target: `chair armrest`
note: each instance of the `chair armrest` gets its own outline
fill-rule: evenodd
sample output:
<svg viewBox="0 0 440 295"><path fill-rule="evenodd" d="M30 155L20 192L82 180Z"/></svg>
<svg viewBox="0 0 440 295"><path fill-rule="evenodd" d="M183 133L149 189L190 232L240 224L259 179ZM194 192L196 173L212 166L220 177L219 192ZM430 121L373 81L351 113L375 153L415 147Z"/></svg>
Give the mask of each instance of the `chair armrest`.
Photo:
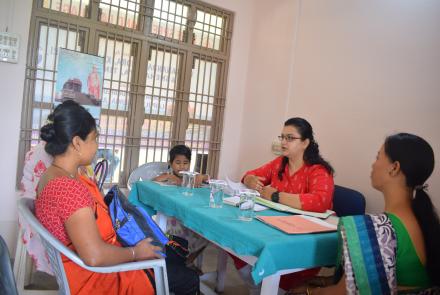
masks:
<svg viewBox="0 0 440 295"><path fill-rule="evenodd" d="M90 267L84 264L80 266L92 272L103 273L124 272L125 271L139 270L160 267L164 267L165 265L165 259L161 258L161 259L148 260L126 263L104 267Z"/></svg>

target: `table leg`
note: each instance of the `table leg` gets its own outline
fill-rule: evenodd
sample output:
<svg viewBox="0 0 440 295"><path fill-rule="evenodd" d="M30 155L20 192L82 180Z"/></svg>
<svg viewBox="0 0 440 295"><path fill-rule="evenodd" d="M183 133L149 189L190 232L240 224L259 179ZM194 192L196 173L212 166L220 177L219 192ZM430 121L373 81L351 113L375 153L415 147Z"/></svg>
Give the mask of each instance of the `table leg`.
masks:
<svg viewBox="0 0 440 295"><path fill-rule="evenodd" d="M167 216L160 212L157 212L156 216L156 221L158 225L164 233L165 231L166 233L167 221Z"/></svg>
<svg viewBox="0 0 440 295"><path fill-rule="evenodd" d="M217 272L216 291L219 293L223 292L224 290L225 281L227 264L227 256L228 258L227 252L220 248L218 248L217 268Z"/></svg>
<svg viewBox="0 0 440 295"><path fill-rule="evenodd" d="M261 290L261 295L274 295L278 294L279 285L280 279L280 275L278 274L274 274L263 279Z"/></svg>

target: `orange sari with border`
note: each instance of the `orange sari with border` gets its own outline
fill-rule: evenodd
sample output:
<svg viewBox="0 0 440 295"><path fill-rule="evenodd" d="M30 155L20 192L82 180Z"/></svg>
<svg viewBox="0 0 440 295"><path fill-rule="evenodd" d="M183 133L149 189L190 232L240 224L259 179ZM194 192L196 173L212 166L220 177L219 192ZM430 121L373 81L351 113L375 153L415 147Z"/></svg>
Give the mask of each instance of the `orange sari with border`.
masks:
<svg viewBox="0 0 440 295"><path fill-rule="evenodd" d="M114 294L128 294L132 295L137 294L154 295L154 289L147 276L143 270L132 271L112 273L97 273L89 271L81 267L62 255L62 259L69 285L71 294L85 295L92 294L96 295L101 294L109 295ZM80 175L80 180L88 189L92 195L94 200L94 209L96 216L96 222L102 238L106 243L117 246L121 246L116 237L108 211L108 208L103 199L101 193L94 182L86 177ZM73 244L68 247L75 251Z"/></svg>

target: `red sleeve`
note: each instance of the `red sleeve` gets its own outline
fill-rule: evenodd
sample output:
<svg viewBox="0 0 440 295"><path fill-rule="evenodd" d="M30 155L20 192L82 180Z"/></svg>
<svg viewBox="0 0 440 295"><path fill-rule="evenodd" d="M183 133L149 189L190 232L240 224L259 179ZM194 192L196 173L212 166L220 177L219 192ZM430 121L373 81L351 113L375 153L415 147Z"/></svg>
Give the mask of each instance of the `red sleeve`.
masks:
<svg viewBox="0 0 440 295"><path fill-rule="evenodd" d="M245 176L250 175L255 175L260 177L264 177L265 179L266 180L262 181L264 185L268 185L271 184L271 181L273 173L278 170L281 163L281 159L280 157L273 160L271 162L267 163L260 167L246 172L241 181L243 182Z"/></svg>
<svg viewBox="0 0 440 295"><path fill-rule="evenodd" d="M309 189L308 193L299 194L299 198L302 206L302 210L308 211L319 212L324 212L328 209L332 209L332 202L334 186L334 182L333 178L323 166L319 165L315 165L310 169L308 177Z"/></svg>
<svg viewBox="0 0 440 295"><path fill-rule="evenodd" d="M93 208L93 200L91 195L89 191L86 186L77 180L63 177L57 184L58 188L57 190L58 198L58 210L59 216L63 224L65 223L70 216L78 210L85 207L89 207Z"/></svg>

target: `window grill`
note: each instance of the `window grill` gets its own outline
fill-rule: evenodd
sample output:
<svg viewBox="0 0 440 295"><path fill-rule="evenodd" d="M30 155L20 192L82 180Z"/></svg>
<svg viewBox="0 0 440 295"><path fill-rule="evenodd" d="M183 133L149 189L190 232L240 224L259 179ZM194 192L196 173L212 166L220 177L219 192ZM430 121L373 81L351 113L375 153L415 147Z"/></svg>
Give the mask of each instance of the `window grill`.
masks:
<svg viewBox="0 0 440 295"><path fill-rule="evenodd" d="M125 185L129 173L138 166L147 162L168 161L168 150L175 144L187 144L192 150L191 168L216 176L220 149L222 122L225 103L226 84L233 16L231 12L198 1L186 0L34 0L33 5L26 70L20 138L17 181L21 178L25 152L39 142L39 130L45 123L48 114L53 110L54 102L57 64L59 47L104 57L104 67L101 114L99 121L99 146L95 161L105 157L110 163L110 172L106 183Z"/></svg>

